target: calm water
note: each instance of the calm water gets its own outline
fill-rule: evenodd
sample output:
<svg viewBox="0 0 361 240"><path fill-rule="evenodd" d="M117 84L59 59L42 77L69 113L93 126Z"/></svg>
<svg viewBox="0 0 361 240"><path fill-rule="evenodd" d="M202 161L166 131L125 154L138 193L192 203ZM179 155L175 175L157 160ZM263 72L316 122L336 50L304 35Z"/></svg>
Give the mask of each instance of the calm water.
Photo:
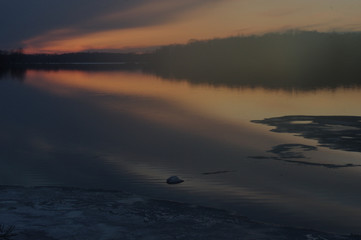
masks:
<svg viewBox="0 0 361 240"><path fill-rule="evenodd" d="M311 91L296 91L270 90L259 88L239 88L213 87L209 85L193 85L185 81L170 81L139 72L113 71L92 72L71 70L49 71L29 70L21 81L5 75L0 81L0 184L15 185L54 185L123 190L156 198L186 202L230 210L257 220L319 229L328 231L361 233L361 166L361 153L357 151L334 150L319 144L317 140L305 138L296 134L271 132L272 127L250 121L289 115L304 115L319 116L340 115L361 116L361 89L355 88L323 89ZM178 185L166 185L164 179L176 174L186 181ZM275 146L285 146L282 144L295 144L291 150L271 151ZM334 131L352 128L338 124ZM305 150L302 146L310 146L318 148Z"/></svg>

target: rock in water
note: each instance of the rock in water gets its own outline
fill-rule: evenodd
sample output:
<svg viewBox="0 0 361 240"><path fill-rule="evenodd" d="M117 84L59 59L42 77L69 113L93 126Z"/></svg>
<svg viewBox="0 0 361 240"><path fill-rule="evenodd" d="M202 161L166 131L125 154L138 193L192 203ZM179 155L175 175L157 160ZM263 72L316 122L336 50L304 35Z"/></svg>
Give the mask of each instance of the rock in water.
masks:
<svg viewBox="0 0 361 240"><path fill-rule="evenodd" d="M181 179L177 176L172 176L168 178L166 182L169 184L178 184L183 182L185 181Z"/></svg>

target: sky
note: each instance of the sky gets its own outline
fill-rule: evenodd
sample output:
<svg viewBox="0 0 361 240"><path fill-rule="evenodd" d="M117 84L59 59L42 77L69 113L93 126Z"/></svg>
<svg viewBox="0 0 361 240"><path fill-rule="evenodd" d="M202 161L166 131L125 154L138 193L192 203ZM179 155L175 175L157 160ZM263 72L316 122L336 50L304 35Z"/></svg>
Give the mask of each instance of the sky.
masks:
<svg viewBox="0 0 361 240"><path fill-rule="evenodd" d="M0 49L8 49L23 48L26 53L56 53L86 51L110 51L117 52L142 51L163 45L183 43L196 39L200 40L207 39L241 35L248 35L282 31L292 29L326 31L361 31L361 0L180 0L54 0L0 0Z"/></svg>

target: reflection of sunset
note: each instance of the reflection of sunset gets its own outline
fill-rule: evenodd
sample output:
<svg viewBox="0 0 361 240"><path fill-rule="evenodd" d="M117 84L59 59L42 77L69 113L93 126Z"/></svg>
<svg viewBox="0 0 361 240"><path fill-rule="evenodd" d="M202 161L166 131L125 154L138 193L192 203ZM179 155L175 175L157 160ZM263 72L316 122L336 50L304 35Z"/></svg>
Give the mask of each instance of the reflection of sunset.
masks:
<svg viewBox="0 0 361 240"><path fill-rule="evenodd" d="M289 115L302 113L306 115L330 115L334 114L353 115L361 109L356 105L348 106L347 102L360 102L360 97L357 90L347 89L339 89L335 91L321 90L313 92L294 92L265 90L261 88L255 89L232 89L224 87L216 88L204 85L192 85L185 81L167 81L157 77L134 72L97 72L65 71L29 71L27 74L29 84L63 95L76 95L78 91L85 91L96 94L107 94L144 97L149 99L158 99L179 105L196 112L205 112L215 118L220 115L225 115L229 117L227 121L236 122L245 121L243 120L261 119L265 116L274 116ZM346 104L349 108L345 108Z"/></svg>
<svg viewBox="0 0 361 240"><path fill-rule="evenodd" d="M155 76L134 72L115 71L111 72L91 72L65 70L61 71L27 71L26 85L39 89L43 92L76 102L86 102L92 111L96 112L100 109L104 112L114 115L126 116L137 122L141 120L144 125L149 125L155 129L169 129L176 132L186 132L220 145L226 145L231 149L242 149L242 154L255 155L258 149L269 149L273 146L287 142L311 145L318 144L315 140L301 138L292 134L278 134L272 135L264 134L272 128L268 126L261 126L250 121L269 117L291 115L361 115L358 104L350 105L349 102L357 102L361 101L358 89L351 89L323 90L304 92L294 92L278 90L268 90L260 88L238 88L214 87L207 85L193 85L185 81L168 81ZM337 162L339 156L333 152L327 156L327 160ZM359 159L358 154L355 158L349 153L348 159ZM140 129L135 132L143 135ZM314 152L316 157L319 152Z"/></svg>
<svg viewBox="0 0 361 240"><path fill-rule="evenodd" d="M69 71L53 72L45 72L29 71L28 76L32 79L40 74L41 78L46 80L43 83L53 86L74 89L86 90L98 93L121 94L143 96L164 97L171 96L175 94L181 96L184 92L184 88L175 87L171 82L164 82L158 78L154 77L150 77L146 78L141 74L126 72L117 73L107 72L96 73L96 72ZM31 83L36 85L40 82L35 81ZM158 86L162 85L161 88Z"/></svg>

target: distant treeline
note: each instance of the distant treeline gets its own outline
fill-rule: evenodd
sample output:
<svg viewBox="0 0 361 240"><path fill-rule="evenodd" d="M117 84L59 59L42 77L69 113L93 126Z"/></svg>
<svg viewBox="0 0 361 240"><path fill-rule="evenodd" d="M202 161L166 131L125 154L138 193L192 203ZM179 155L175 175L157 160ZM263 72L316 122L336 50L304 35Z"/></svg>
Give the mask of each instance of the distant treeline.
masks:
<svg viewBox="0 0 361 240"><path fill-rule="evenodd" d="M68 66L60 64L79 62L85 63L96 62L110 63L119 62L126 62L133 69L136 62L136 68L140 68L144 71L166 78L174 80L185 80L195 83L222 85L233 87L256 87L294 89L313 89L323 87L333 88L341 86L361 86L361 33L322 33L310 31L290 31L282 33L272 33L259 36L241 36L201 41L191 41L187 44L179 45L171 45L162 47L149 54L92 53L73 53L54 55L40 54L26 55L19 51L8 52L0 51L0 61L6 64L27 66L33 68L84 68L84 66ZM97 67L88 66L89 70Z"/></svg>
<svg viewBox="0 0 361 240"><path fill-rule="evenodd" d="M136 62L141 60L143 56L137 54L129 53L115 53L93 52L65 53L66 54L24 54L21 49L16 50L8 51L0 51L0 63L8 65L13 64L36 64L59 63L111 63L132 62Z"/></svg>
<svg viewBox="0 0 361 240"><path fill-rule="evenodd" d="M206 83L214 85L240 86L255 87L260 86L268 88L295 88L310 89L324 87L331 87L361 85L361 33L324 33L305 31L289 31L284 33L273 33L260 36L233 37L203 41L193 41L183 45L173 45L163 47L153 53L150 60L151 65L147 70L163 77L174 79L184 79L194 83Z"/></svg>
<svg viewBox="0 0 361 240"><path fill-rule="evenodd" d="M22 80L25 76L27 70L29 69L54 71L63 70L73 70L96 71L105 71L130 70L139 69L138 65L146 56L146 54L142 55L130 53L125 54L123 53L112 53L90 52L71 53L59 54L24 54L21 48L16 50L6 51L0 51L0 79L6 76L9 76L14 79Z"/></svg>

